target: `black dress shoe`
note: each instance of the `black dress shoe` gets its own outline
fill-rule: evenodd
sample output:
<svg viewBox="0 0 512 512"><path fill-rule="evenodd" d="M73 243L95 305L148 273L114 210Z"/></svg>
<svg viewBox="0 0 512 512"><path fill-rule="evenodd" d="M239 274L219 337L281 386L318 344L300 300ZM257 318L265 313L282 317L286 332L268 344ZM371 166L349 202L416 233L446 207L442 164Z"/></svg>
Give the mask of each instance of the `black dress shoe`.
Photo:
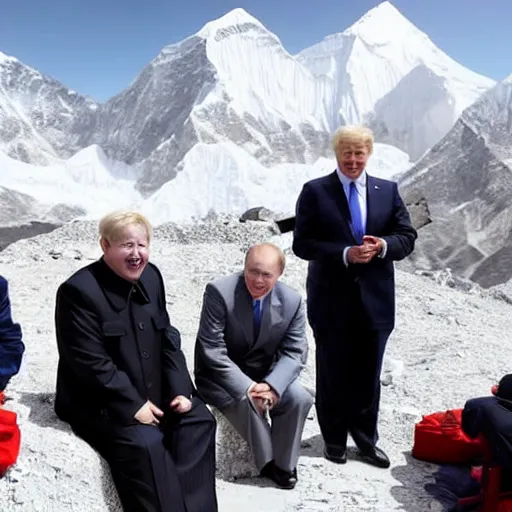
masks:
<svg viewBox="0 0 512 512"><path fill-rule="evenodd" d="M297 474L295 469L291 472L286 471L282 469L275 465L274 461L268 462L260 472L260 476L268 478L272 480L275 484L281 488L286 489L293 489L297 482Z"/></svg>
<svg viewBox="0 0 512 512"><path fill-rule="evenodd" d="M380 468L388 468L390 465L390 461L389 459L383 450L377 447L373 447L373 448L362 451L360 449L359 453L362 461Z"/></svg>
<svg viewBox="0 0 512 512"><path fill-rule="evenodd" d="M345 447L341 447L329 445L325 445L324 450L324 456L326 459L339 464L345 464L347 461L347 453Z"/></svg>

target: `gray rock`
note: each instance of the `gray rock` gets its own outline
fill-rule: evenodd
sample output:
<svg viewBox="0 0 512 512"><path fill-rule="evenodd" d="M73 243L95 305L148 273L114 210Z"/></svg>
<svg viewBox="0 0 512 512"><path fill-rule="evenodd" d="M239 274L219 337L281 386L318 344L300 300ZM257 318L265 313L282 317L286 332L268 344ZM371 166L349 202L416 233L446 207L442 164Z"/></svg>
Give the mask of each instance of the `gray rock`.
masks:
<svg viewBox="0 0 512 512"><path fill-rule="evenodd" d="M402 198L407 208L411 218L411 222L415 229L417 230L431 223L432 221L427 201L425 197L417 190L406 191L406 192Z"/></svg>
<svg viewBox="0 0 512 512"><path fill-rule="evenodd" d="M212 408L212 411L217 421L216 455L217 461L217 477L226 480L233 480L255 476L259 474L255 466L252 454L249 446L219 410Z"/></svg>
<svg viewBox="0 0 512 512"><path fill-rule="evenodd" d="M271 221L275 220L275 214L270 210L262 206L258 206L260 207L255 207L250 209L246 211L240 216L239 221L241 222L245 222L249 220L254 221Z"/></svg>
<svg viewBox="0 0 512 512"><path fill-rule="evenodd" d="M487 287L508 281L512 276L512 174L510 168L512 160L512 77L495 86L464 112L451 131L422 158L414 167L398 178L403 195L417 191L426 199L433 223L423 228L411 260L417 268L436 270L450 267L454 273Z"/></svg>

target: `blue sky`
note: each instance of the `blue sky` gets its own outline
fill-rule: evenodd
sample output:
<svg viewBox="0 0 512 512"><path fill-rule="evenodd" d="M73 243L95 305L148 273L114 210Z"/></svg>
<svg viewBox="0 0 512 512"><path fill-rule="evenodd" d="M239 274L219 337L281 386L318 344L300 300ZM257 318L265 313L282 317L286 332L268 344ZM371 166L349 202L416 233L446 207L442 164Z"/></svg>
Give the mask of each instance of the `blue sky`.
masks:
<svg viewBox="0 0 512 512"><path fill-rule="evenodd" d="M5 0L0 7L0 50L19 59L82 93L102 102L126 87L163 46L179 41L196 32L207 22L237 7L243 7L279 36L286 49L293 54L319 41L327 35L344 30L371 8L379 4L377 0L226 0L109 0ZM411 21L430 36L435 43L452 57L471 69L496 79L501 79L512 73L512 65L510 61L512 0L395 0L393 4Z"/></svg>

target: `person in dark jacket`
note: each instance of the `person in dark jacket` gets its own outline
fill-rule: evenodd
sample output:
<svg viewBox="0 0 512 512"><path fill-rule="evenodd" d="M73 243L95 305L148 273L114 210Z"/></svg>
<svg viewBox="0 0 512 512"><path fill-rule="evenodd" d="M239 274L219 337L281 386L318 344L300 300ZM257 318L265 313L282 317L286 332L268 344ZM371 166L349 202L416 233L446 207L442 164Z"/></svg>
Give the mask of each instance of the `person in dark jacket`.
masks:
<svg viewBox="0 0 512 512"><path fill-rule="evenodd" d="M339 167L331 174L308 182L304 185L297 202L293 250L298 257L308 261L307 292L308 318L316 341L316 406L320 427L325 444L324 456L335 463L345 463L347 438L350 433L364 461L379 467L387 467L391 464L383 450L376 446L378 438L377 425L380 396L380 374L387 340L394 327L395 314L394 263L412 253L417 235L395 182L374 177L366 173L366 166L373 149L373 134L368 128L359 126L343 126L333 136L333 147Z"/></svg>
<svg viewBox="0 0 512 512"><path fill-rule="evenodd" d="M215 485L215 419L197 394L187 369L178 330L172 326L167 312L163 278L157 267L148 261L151 227L148 221L139 213L127 212L109 214L100 221L100 242L103 252L101 259L79 270L60 286L57 293L55 320L59 357L55 409L58 416L70 424L74 432L99 452L108 462L124 511L131 512L217 512L217 503Z"/></svg>
<svg viewBox="0 0 512 512"><path fill-rule="evenodd" d="M462 414L462 429L469 437L474 438L483 435L489 447L493 461L499 464L508 470L510 479L512 468L512 374L507 374L500 380L499 384L492 387L491 391L494 396L489 396L474 398L467 401Z"/></svg>
<svg viewBox="0 0 512 512"><path fill-rule="evenodd" d="M4 391L12 376L16 375L20 368L25 347L22 341L22 330L18 323L13 322L7 281L4 277L0 276L0 391Z"/></svg>

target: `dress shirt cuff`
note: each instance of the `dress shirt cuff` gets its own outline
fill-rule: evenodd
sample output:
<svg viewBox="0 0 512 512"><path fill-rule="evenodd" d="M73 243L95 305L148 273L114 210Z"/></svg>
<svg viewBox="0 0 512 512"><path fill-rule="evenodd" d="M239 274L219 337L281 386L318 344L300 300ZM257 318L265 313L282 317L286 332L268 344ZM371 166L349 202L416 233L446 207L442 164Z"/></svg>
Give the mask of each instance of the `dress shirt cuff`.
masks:
<svg viewBox="0 0 512 512"><path fill-rule="evenodd" d="M388 247L387 241L382 238L379 239L382 241L383 246L381 251L378 256L380 258L385 258L387 253Z"/></svg>
<svg viewBox="0 0 512 512"><path fill-rule="evenodd" d="M343 257L342 255L344 265L345 265L347 268L349 263L348 260L348 252L351 247L352 246L348 246L344 248L343 253Z"/></svg>
<svg viewBox="0 0 512 512"><path fill-rule="evenodd" d="M245 399L249 399L252 401L250 397L250 391L256 386L256 382L252 382L250 386L247 388L246 392L243 396L241 400L242 401L247 400Z"/></svg>

